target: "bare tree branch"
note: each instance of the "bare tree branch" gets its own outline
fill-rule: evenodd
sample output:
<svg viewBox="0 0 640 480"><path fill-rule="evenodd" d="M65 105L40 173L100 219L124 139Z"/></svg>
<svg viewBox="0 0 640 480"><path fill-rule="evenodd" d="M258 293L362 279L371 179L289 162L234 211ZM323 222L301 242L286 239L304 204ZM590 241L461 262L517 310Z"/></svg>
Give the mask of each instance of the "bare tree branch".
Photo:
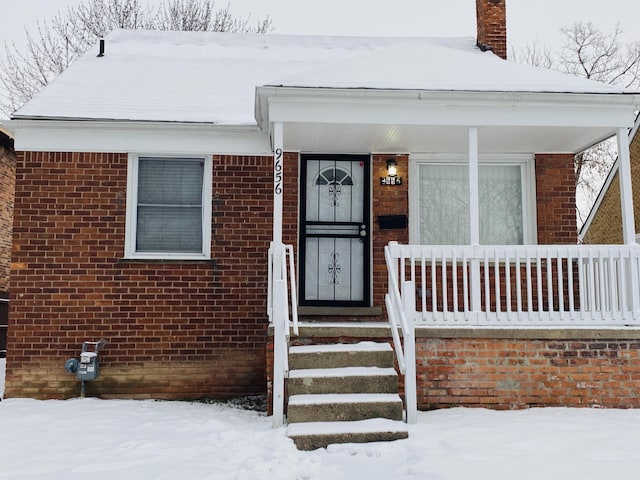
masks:
<svg viewBox="0 0 640 480"><path fill-rule="evenodd" d="M617 25L612 33L606 34L601 31L590 22L577 22L560 30L565 41L557 52L550 53L536 41L526 46L524 50L512 53L512 58L521 63L552 69L608 84L617 85L627 88L640 88L640 42L623 44L621 37L624 32ZM607 174L614 162L618 152L614 142L606 141L576 156L574 162L577 193L581 200L576 206L579 225L585 220Z"/></svg>

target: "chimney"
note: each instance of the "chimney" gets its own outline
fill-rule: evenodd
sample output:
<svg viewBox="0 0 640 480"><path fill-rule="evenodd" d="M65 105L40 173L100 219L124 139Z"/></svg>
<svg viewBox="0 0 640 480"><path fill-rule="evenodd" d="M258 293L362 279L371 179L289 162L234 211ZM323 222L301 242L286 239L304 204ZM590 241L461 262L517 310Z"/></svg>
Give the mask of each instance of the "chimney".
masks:
<svg viewBox="0 0 640 480"><path fill-rule="evenodd" d="M506 20L506 0L476 0L477 32L477 46L483 51L490 50L503 59L507 59L507 43Z"/></svg>

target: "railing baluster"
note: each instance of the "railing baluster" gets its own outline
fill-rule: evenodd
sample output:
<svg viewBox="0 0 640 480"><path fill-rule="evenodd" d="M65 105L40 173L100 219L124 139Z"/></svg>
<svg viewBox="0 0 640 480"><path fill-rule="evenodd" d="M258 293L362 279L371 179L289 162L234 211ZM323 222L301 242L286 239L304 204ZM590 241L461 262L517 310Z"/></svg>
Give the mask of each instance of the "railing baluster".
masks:
<svg viewBox="0 0 640 480"><path fill-rule="evenodd" d="M627 264L623 255L622 249L618 254L618 281L620 300L620 310L621 320L624 320L624 318L629 309L626 296L627 291L625 279L627 278ZM630 267L628 270L630 271Z"/></svg>
<svg viewBox="0 0 640 480"><path fill-rule="evenodd" d="M563 312L565 312L564 303L564 290L563 273L563 269L562 265L563 261L562 255L560 249L558 248L556 256L557 266L557 273L558 281L557 279L558 301L558 309L560 313L560 318L563 318Z"/></svg>
<svg viewBox="0 0 640 480"><path fill-rule="evenodd" d="M456 321L458 317L458 286L457 263L457 259L456 254L454 249L451 262L452 268L452 279L453 293L452 291L453 297L453 310L454 314L453 317Z"/></svg>
<svg viewBox="0 0 640 480"><path fill-rule="evenodd" d="M600 314L601 320L604 320L607 307L606 301L605 284L606 278L604 270L604 259L601 255L598 258L598 272L599 286L600 310Z"/></svg>
<svg viewBox="0 0 640 480"><path fill-rule="evenodd" d="M432 308L432 312L435 319L435 314L437 311L437 298L438 294L437 285L437 280L436 269L437 267L435 257L435 251L433 248L431 251L431 288Z"/></svg>
<svg viewBox="0 0 640 480"><path fill-rule="evenodd" d="M445 250L443 247L441 250L441 260L442 282L442 304L443 320L447 321L446 320L446 314L448 311L448 303L447 292L448 288L446 266L447 262Z"/></svg>
<svg viewBox="0 0 640 480"><path fill-rule="evenodd" d="M517 319L519 322L522 321L522 280L520 261L520 251L517 247L514 251L514 266L516 278L516 282L515 286L516 290L516 305Z"/></svg>
<svg viewBox="0 0 640 480"><path fill-rule="evenodd" d="M484 282L485 312L487 318L490 315L491 311L490 287L489 268L488 253L486 250L484 253Z"/></svg>
<svg viewBox="0 0 640 480"><path fill-rule="evenodd" d="M506 307L506 311L508 314L507 320L511 321L510 314L512 312L511 299L510 264L509 251L505 250L505 287Z"/></svg>
<svg viewBox="0 0 640 480"><path fill-rule="evenodd" d="M464 320L469 321L468 311L470 310L469 305L469 283L468 278L469 274L467 268L468 270L467 251L463 248L462 270L463 274L463 298Z"/></svg>
<svg viewBox="0 0 640 480"><path fill-rule="evenodd" d="M427 286L426 265L426 260L424 250L421 250L421 310L423 314L427 311Z"/></svg>
<svg viewBox="0 0 640 480"><path fill-rule="evenodd" d="M541 266L542 262L539 250L536 253L536 276L537 282L538 304L538 311L541 316L544 311L543 301L542 276L542 270Z"/></svg>
<svg viewBox="0 0 640 480"><path fill-rule="evenodd" d="M547 251L546 260L547 293L548 297L547 301L548 303L548 316L551 320L551 316L554 309L553 298L553 272L552 259L548 249Z"/></svg>
<svg viewBox="0 0 640 480"><path fill-rule="evenodd" d="M575 290L573 274L573 256L570 251L567 257L567 270L568 277L567 292L569 301L569 305L570 319L573 320L575 319L575 311L574 294Z"/></svg>
<svg viewBox="0 0 640 480"><path fill-rule="evenodd" d="M609 309L611 316L612 321L617 319L618 299L617 285L615 273L615 263L612 250L609 250L608 260L609 282L609 289L608 287L609 295Z"/></svg>
<svg viewBox="0 0 640 480"><path fill-rule="evenodd" d="M589 278L588 292L589 298L589 310L592 315L592 319L593 319L597 310L597 305L595 292L596 290L596 285L595 268L593 256L593 251L590 247L589 251L587 261L588 259L587 267L588 271L587 274Z"/></svg>
<svg viewBox="0 0 640 480"><path fill-rule="evenodd" d="M525 252L526 285L527 289L527 310L531 315L534 310L533 303L533 284L531 270L531 257L528 248Z"/></svg>
<svg viewBox="0 0 640 480"><path fill-rule="evenodd" d="M501 311L501 297L500 280L499 263L500 265L499 257L497 249L494 252L494 273L495 295L496 315L496 319L499 319L499 315Z"/></svg>

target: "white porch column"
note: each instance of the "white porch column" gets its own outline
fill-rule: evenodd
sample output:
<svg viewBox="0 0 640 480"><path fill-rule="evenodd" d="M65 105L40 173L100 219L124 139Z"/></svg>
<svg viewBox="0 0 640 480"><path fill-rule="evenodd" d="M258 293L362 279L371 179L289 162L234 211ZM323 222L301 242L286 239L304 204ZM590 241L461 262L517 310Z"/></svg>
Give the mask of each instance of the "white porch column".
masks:
<svg viewBox="0 0 640 480"><path fill-rule="evenodd" d="M273 199L273 248L274 252L273 267L274 280L282 279L283 272L284 252L282 238L283 204L284 177L283 172L283 126L281 122L275 122L273 126L272 136L274 156L274 162L273 166L274 170Z"/></svg>
<svg viewBox="0 0 640 480"><path fill-rule="evenodd" d="M619 128L617 132L618 157L619 167L618 171L619 175L621 202L622 223L623 231L623 240L624 244L630 244L635 243L635 228L632 189L630 162L629 141L628 132L626 128Z"/></svg>
<svg viewBox="0 0 640 480"><path fill-rule="evenodd" d="M477 127L469 127L469 160L468 164L469 172L469 199L470 245L479 245L480 240L479 223L479 180L478 165L479 161L478 146L478 134Z"/></svg>
<svg viewBox="0 0 640 480"><path fill-rule="evenodd" d="M479 217L479 164L478 141L478 132L477 127L469 127L469 158L468 162L469 192L469 214L470 244L476 246L480 244ZM471 308L472 312L479 313L481 309L480 266L480 262L477 258L471 261L470 269L471 283Z"/></svg>

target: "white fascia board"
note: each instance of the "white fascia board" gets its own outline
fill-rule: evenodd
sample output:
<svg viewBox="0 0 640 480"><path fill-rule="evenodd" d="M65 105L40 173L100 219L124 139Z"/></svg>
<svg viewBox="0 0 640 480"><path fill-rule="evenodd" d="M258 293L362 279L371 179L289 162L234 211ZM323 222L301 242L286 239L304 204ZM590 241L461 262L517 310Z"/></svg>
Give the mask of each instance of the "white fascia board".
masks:
<svg viewBox="0 0 640 480"><path fill-rule="evenodd" d="M463 126L546 126L569 127L631 127L633 123L633 110L640 102L640 95L530 93L508 92L448 92L294 89L286 88L260 87L257 94L256 115L259 123L267 121L351 124L377 124Z"/></svg>
<svg viewBox="0 0 640 480"><path fill-rule="evenodd" d="M268 135L262 132L256 125L236 126L202 124L151 122L46 120L12 120L12 126L16 134L15 149L21 151L106 152L110 153L147 152L161 152L165 154L225 154L248 155L272 155Z"/></svg>

